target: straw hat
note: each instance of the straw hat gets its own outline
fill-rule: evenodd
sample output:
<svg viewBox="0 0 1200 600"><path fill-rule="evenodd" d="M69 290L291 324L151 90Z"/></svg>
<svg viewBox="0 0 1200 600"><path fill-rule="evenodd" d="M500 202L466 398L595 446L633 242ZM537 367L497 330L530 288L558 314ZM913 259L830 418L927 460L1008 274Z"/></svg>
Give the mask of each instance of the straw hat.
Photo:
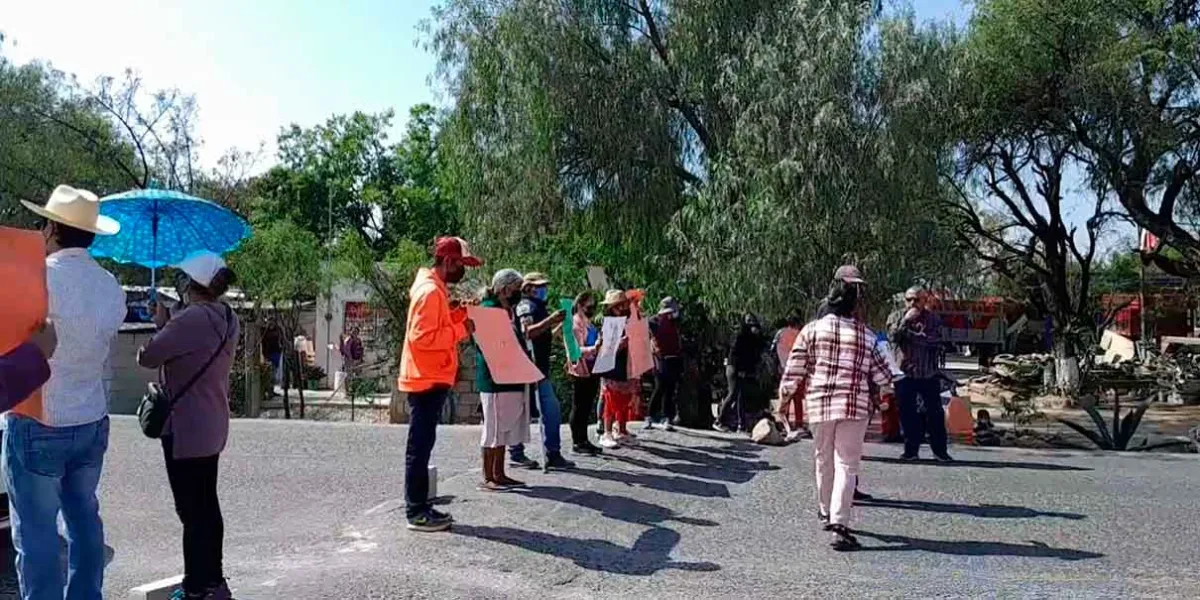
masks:
<svg viewBox="0 0 1200 600"><path fill-rule="evenodd" d="M624 291L615 289L611 289L606 292L603 302L601 304L605 306L610 306L626 302L628 301Z"/></svg>
<svg viewBox="0 0 1200 600"><path fill-rule="evenodd" d="M100 203L98 197L90 191L75 188L65 185L58 185L44 206L39 206L30 202L22 200L21 204L36 214L51 221L96 234L103 235L116 235L120 230L120 225L117 221L99 214Z"/></svg>

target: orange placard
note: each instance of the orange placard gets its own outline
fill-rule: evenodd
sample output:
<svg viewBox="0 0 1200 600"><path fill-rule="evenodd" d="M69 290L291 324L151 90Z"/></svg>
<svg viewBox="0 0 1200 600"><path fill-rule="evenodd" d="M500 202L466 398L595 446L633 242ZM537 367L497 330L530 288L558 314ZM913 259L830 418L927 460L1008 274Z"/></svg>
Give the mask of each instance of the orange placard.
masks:
<svg viewBox="0 0 1200 600"><path fill-rule="evenodd" d="M0 227L0 280L8 292L0 296L0 313L3 317L0 321L0 354L6 354L29 339L31 334L41 328L47 317L47 298L45 256L45 243L39 232Z"/></svg>
<svg viewBox="0 0 1200 600"><path fill-rule="evenodd" d="M792 349L799 334L801 331L793 327L785 327L781 332L776 350L778 355L780 366L786 366L789 357Z"/></svg>
<svg viewBox="0 0 1200 600"><path fill-rule="evenodd" d="M522 384L539 382L546 377L531 360L517 338L508 313L504 309L475 306L467 306L468 316L474 324L474 340L482 352L493 380L499 384Z"/></svg>
<svg viewBox="0 0 1200 600"><path fill-rule="evenodd" d="M634 379L653 369L653 360L649 326L649 322L639 317L635 317L628 321L625 331L628 341L628 378Z"/></svg>

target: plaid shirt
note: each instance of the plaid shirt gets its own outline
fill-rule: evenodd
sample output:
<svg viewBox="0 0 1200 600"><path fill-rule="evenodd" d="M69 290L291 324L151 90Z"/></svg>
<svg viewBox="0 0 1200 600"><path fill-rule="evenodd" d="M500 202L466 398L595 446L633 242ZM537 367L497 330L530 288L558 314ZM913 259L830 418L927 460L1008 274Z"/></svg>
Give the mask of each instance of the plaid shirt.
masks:
<svg viewBox="0 0 1200 600"><path fill-rule="evenodd" d="M856 320L828 315L806 325L798 336L787 361L779 388L779 398L790 398L799 390L804 390L804 408L807 421L815 423L839 420L863 420L868 419L871 401L870 384L881 388L892 383L892 374L885 358L878 350L875 335L865 326Z"/></svg>
<svg viewBox="0 0 1200 600"><path fill-rule="evenodd" d="M935 313L926 310L910 322L904 320L904 311L897 311L890 316L888 322L889 338L893 345L900 368L908 378L925 379L936 377L941 370L940 366L942 350L940 333L942 325L940 320Z"/></svg>

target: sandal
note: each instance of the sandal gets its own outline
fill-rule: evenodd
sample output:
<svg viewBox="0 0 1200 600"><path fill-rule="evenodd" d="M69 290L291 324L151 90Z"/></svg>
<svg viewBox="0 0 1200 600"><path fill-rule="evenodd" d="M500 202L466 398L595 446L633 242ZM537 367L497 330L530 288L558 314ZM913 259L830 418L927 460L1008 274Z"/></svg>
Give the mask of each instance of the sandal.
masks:
<svg viewBox="0 0 1200 600"><path fill-rule="evenodd" d="M476 486L478 490L484 492L501 492L509 490L510 486L501 482L485 481Z"/></svg>
<svg viewBox="0 0 1200 600"><path fill-rule="evenodd" d="M830 545L832 549L839 552L846 552L860 550L862 546L855 537L851 534L849 529L843 525L839 524L829 525L828 530L834 534L834 538Z"/></svg>
<svg viewBox="0 0 1200 600"><path fill-rule="evenodd" d="M520 487L524 487L526 486L525 482L505 477L500 480L499 483L507 488Z"/></svg>

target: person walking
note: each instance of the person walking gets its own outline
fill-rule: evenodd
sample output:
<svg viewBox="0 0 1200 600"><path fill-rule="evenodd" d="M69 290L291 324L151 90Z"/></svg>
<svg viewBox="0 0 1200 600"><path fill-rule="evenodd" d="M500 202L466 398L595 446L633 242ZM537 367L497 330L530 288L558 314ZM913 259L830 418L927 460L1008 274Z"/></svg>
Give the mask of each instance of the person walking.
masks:
<svg viewBox="0 0 1200 600"><path fill-rule="evenodd" d="M901 460L915 460L919 459L919 450L927 435L930 448L937 460L944 462L953 461L947 450L947 434L944 409L941 401L940 356L942 351L940 339L941 321L927 306L927 295L922 287L911 287L904 295L905 309L895 312L889 317L888 332L899 366L905 377L895 385L905 446Z"/></svg>
<svg viewBox="0 0 1200 600"><path fill-rule="evenodd" d="M799 310L793 309L788 315L782 326L778 330L771 341L771 355L775 360L778 374L782 377L785 363L795 339L805 323ZM802 435L812 435L807 430L805 423L803 411L803 397L802 392L789 399L780 399L783 414L781 418L788 420L790 411L790 426ZM790 341L785 348L785 339Z"/></svg>
<svg viewBox="0 0 1200 600"><path fill-rule="evenodd" d="M645 429L651 429L655 421L660 422L666 431L673 431L678 417L676 405L676 396L678 385L683 373L683 351L680 324L681 309L677 300L671 297L666 297L660 301L658 315L650 319L655 365L655 388L651 397L650 408L645 425Z"/></svg>
<svg viewBox="0 0 1200 600"><path fill-rule="evenodd" d="M588 422L599 397L600 379L591 373L599 347L599 331L592 322L596 314L597 302L593 292L585 291L576 297L571 323L572 333L581 352L580 360L567 363L567 372L572 382L572 412L570 422L574 453L593 456L602 453L601 448L591 443L588 432Z"/></svg>
<svg viewBox="0 0 1200 600"><path fill-rule="evenodd" d="M240 335L240 323L230 306L220 300L237 278L219 256L210 252L193 254L176 266L181 271L175 283L183 308L169 316L165 306L158 304L155 315L156 334L137 352L137 363L146 369L162 369L163 387L174 403L160 437L168 480L183 530L184 575L180 599L228 600L231 596L223 571L223 545L224 523L218 495L219 463L229 435L229 405L230 377Z"/></svg>
<svg viewBox="0 0 1200 600"><path fill-rule="evenodd" d="M813 431L814 440L813 451L818 499L818 516L833 536L831 546L838 551L856 550L861 546L850 531L854 495L872 398L870 386L875 385L881 389L890 384L891 374L885 360L876 347L874 334L854 315L861 314L863 299L861 278L833 281L827 300L832 313L810 323L804 327L791 351L781 380L778 398L789 398L800 390L804 391L805 413Z"/></svg>
<svg viewBox="0 0 1200 600"><path fill-rule="evenodd" d="M741 325L730 345L726 363L726 373L728 385L728 391L719 409L719 416L714 428L720 431L746 431L750 426L745 415L754 408L753 404L758 401L758 371L765 346L759 322L755 315L747 313L743 317Z"/></svg>
<svg viewBox="0 0 1200 600"><path fill-rule="evenodd" d="M277 320L273 318L265 320L261 342L261 351L264 358L268 361L272 368L273 382L270 393L273 397L275 393L275 385L282 384L282 356L283 352L282 333Z"/></svg>
<svg viewBox="0 0 1200 600"><path fill-rule="evenodd" d="M40 394L22 402L5 415L6 427L3 444L4 475L8 491L16 570L23 600L63 599L101 599L105 561L104 531L96 493L109 440L109 396L105 382L111 348L127 312L125 295L115 277L94 261L87 250L97 235L114 235L121 225L99 214L99 199L89 191L58 185L44 207L22 201L24 206L45 220L42 231L47 243L46 276L49 318L59 342L48 362L51 373ZM68 540L68 565L65 589L60 561L57 517L61 510Z"/></svg>
<svg viewBox="0 0 1200 600"><path fill-rule="evenodd" d="M434 532L448 530L453 520L448 514L433 509L429 495L428 465L436 439L436 429L445 400L456 379L458 370L458 346L474 331L464 308L450 301L448 287L461 281L467 269L482 266L483 261L471 254L467 242L459 237L443 237L435 240L433 268L419 268L409 292L410 302L408 310L397 385L399 390L406 393L409 407L409 423L405 461L405 488L407 528L419 532Z"/></svg>
<svg viewBox="0 0 1200 600"><path fill-rule="evenodd" d="M602 448L613 449L632 439L627 426L633 403L638 401L639 391L639 380L628 378L628 338L623 336L619 341L613 368L601 373L601 386L602 422L603 430L599 443ZM631 313L630 301L622 290L608 290L603 303L605 317L629 317Z"/></svg>
<svg viewBox="0 0 1200 600"><path fill-rule="evenodd" d="M560 310L550 313L547 307L549 280L544 274L535 272L525 274L522 289L523 297L516 309L517 318L534 363L544 376L540 382L530 386L541 418L545 471L570 469L576 466L565 458L561 455L561 409L549 374L554 329L564 322L566 314ZM523 443L510 447L510 461L515 466L534 469L539 467L538 463L526 455Z"/></svg>
<svg viewBox="0 0 1200 600"><path fill-rule="evenodd" d="M481 398L483 418L483 430L481 439L484 482L478 487L482 491L501 491L525 485L520 481L508 477L505 472L505 447L522 445L530 439L530 419L527 386L523 384L500 384L494 381L482 350L476 345L476 382ZM518 341L522 346L525 342L524 334L516 318L516 308L521 300L523 279L520 273L512 269L502 269L494 274L491 284L480 303L482 307L503 309L508 315Z"/></svg>

